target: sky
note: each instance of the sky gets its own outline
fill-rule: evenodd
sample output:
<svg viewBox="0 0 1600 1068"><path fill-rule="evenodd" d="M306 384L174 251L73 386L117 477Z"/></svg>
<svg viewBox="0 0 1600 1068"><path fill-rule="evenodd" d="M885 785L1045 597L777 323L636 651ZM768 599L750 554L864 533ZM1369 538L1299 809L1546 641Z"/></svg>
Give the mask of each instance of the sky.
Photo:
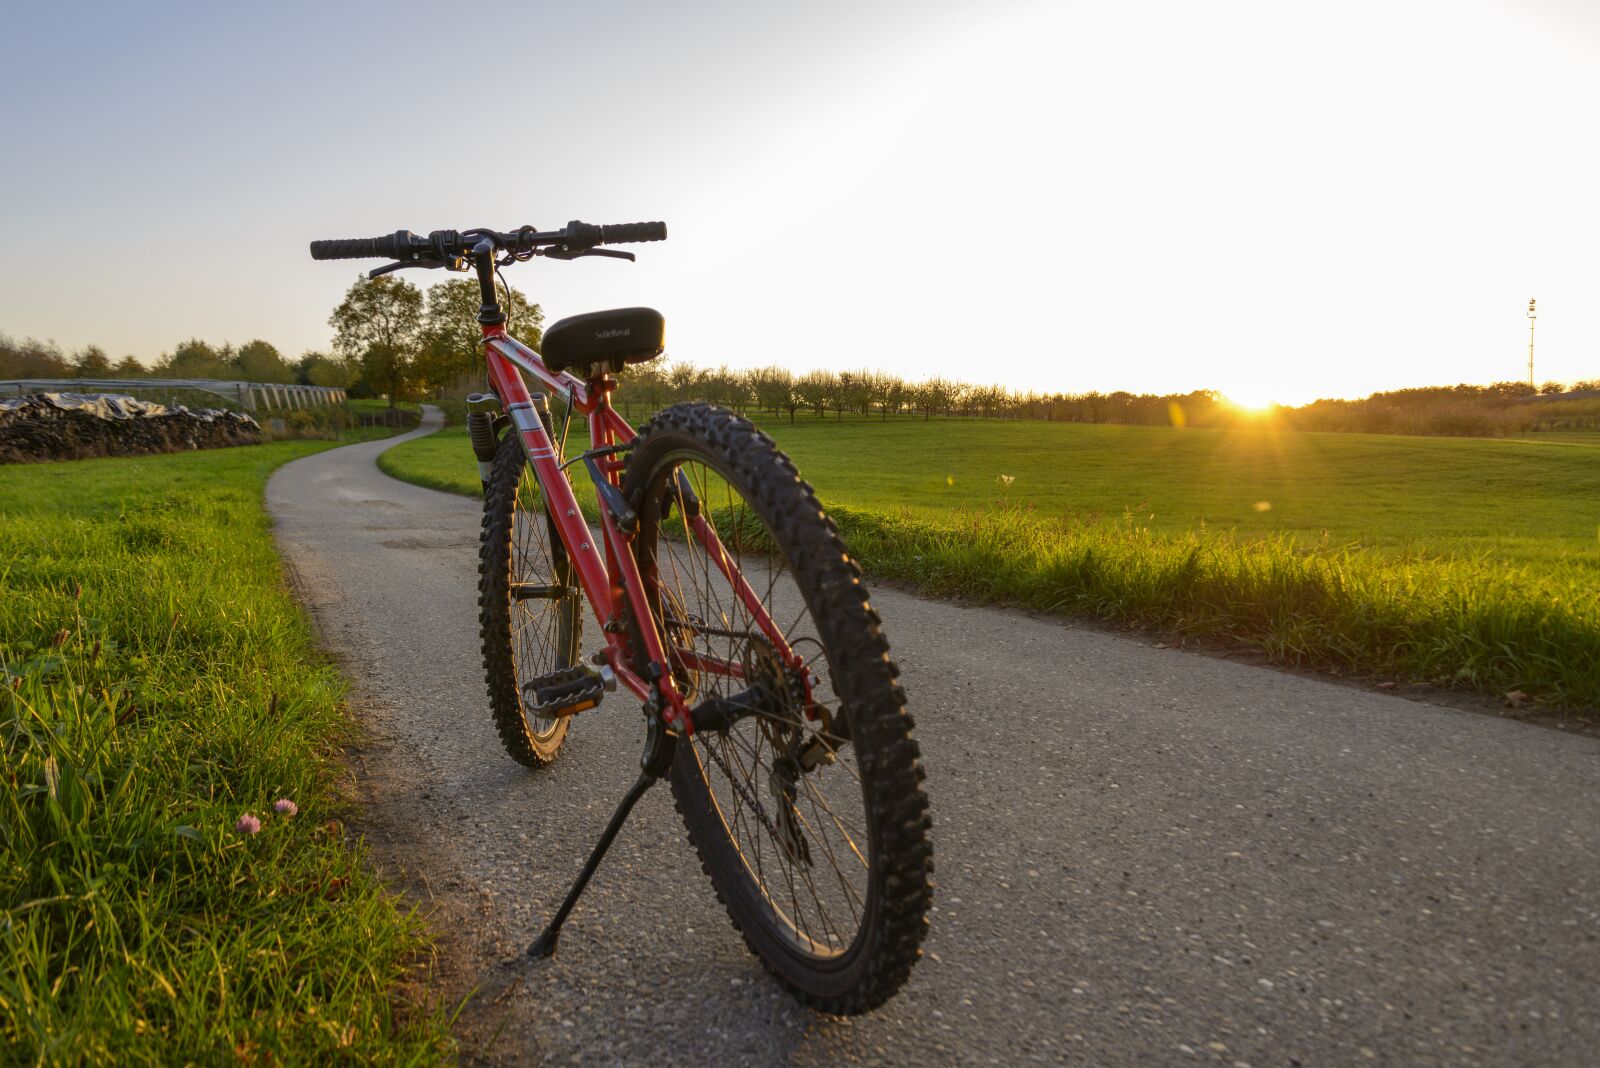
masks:
<svg viewBox="0 0 1600 1068"><path fill-rule="evenodd" d="M12 251L0 259L0 332L153 360L186 338L271 341L289 356L330 346L327 316L363 265L310 261L309 240L449 228L666 220L671 239L639 247L636 265L604 260L518 265L510 279L555 317L645 303L667 315L669 356L702 365L873 368L1044 391L1218 389L1240 400L1294 402L1417 385L1526 378L1528 298L1538 297L1537 378L1600 378L1600 10L1591 0L1024 2L593 3L89 4L8 0L0 46L0 217ZM442 272L409 272L419 285L444 280Z"/></svg>

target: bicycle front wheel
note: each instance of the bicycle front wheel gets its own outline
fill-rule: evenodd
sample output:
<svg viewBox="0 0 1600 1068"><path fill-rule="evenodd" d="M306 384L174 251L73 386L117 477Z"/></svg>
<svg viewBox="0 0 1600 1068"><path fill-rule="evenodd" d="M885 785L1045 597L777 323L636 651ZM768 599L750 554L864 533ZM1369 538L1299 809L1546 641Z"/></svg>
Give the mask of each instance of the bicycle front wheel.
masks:
<svg viewBox="0 0 1600 1068"><path fill-rule="evenodd" d="M812 491L771 440L743 418L711 405L678 405L659 413L640 433L629 456L624 491L641 520L634 550L669 654L672 676L698 713L699 730L679 745L670 783L693 844L736 928L769 970L802 1001L825 1012L853 1014L879 1006L905 982L920 952L931 898L931 826L917 744L878 617L870 607L862 578ZM703 522L717 533L715 541L696 528ZM797 668L783 646L805 662Z"/></svg>
<svg viewBox="0 0 1600 1068"><path fill-rule="evenodd" d="M548 512L537 478L527 464L519 437L508 432L498 448L485 494L480 547L480 637L492 714L502 744L512 759L534 768L554 760L566 736L568 717L544 717L531 713L525 687L536 679L576 664L580 656L581 606L574 573Z"/></svg>

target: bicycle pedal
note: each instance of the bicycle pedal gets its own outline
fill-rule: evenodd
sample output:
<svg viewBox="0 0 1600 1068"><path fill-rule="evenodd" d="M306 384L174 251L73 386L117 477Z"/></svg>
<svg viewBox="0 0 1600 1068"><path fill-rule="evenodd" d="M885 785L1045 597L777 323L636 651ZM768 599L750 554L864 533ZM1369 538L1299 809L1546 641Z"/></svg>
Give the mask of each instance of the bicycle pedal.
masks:
<svg viewBox="0 0 1600 1068"><path fill-rule="evenodd" d="M529 711L536 715L549 718L570 716L596 707L607 692L616 689L615 675L608 665L597 670L579 664L538 677L523 685L522 689L531 704Z"/></svg>

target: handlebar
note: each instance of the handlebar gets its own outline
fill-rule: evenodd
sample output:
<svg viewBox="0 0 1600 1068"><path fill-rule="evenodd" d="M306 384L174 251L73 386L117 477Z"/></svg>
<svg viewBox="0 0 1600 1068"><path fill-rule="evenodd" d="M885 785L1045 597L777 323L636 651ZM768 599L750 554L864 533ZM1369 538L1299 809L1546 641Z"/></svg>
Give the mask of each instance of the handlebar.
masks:
<svg viewBox="0 0 1600 1068"><path fill-rule="evenodd" d="M369 258L385 258L404 261L429 259L442 261L471 254L486 238L496 251L527 255L553 250L557 252L580 253L599 245L666 240L667 232L664 221L601 225L573 221L561 230L540 233L527 226L511 233L480 229L461 231L434 231L424 237L404 230L374 238L317 240L310 243L311 258L319 260Z"/></svg>
<svg viewBox="0 0 1600 1068"><path fill-rule="evenodd" d="M667 236L666 223L658 221L621 224L613 224L601 226L600 244L628 243L665 240Z"/></svg>
<svg viewBox="0 0 1600 1068"><path fill-rule="evenodd" d="M410 259L414 241L422 240L425 244L426 239L418 239L408 231L399 231L394 234L376 238L315 240L310 243L311 258L319 260L369 258Z"/></svg>

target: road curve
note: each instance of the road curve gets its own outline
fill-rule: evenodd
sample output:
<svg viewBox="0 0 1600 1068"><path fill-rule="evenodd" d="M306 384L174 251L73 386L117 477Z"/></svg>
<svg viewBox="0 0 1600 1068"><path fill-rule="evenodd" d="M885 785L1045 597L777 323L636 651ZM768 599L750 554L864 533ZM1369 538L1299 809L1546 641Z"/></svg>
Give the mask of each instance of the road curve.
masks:
<svg viewBox="0 0 1600 1068"><path fill-rule="evenodd" d="M938 889L927 955L900 996L867 1018L833 1020L798 1008L766 978L729 927L687 845L665 788L645 797L567 928L557 960L532 964L516 957L556 904L636 768L640 734L636 708L618 698L577 720L559 762L532 774L502 755L487 711L476 639L477 502L406 485L379 473L373 459L394 440L323 452L281 468L266 495L301 595L357 684L357 705L373 736L356 761L369 800L366 830L386 871L438 912L448 981L480 990L462 1024L470 1059L479 1062L1012 1064L1016 1063L1326 1065L1587 1064L1600 1044L1600 740L1432 706L1001 610L965 608L879 588L875 595L919 723L934 814Z"/></svg>

